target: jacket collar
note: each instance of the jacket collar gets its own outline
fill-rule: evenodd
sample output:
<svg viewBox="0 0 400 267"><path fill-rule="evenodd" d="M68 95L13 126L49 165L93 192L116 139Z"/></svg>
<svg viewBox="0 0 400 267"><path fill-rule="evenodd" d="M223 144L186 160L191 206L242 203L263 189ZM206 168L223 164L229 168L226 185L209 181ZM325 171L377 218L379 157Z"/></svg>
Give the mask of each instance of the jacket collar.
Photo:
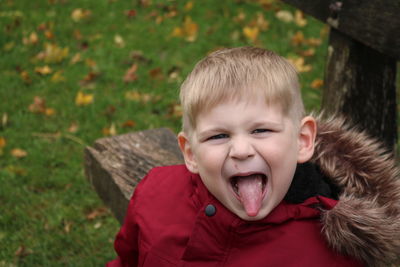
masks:
<svg viewBox="0 0 400 267"><path fill-rule="evenodd" d="M335 208L322 212L323 234L330 245L340 253L350 255L365 262L369 266L386 266L400 256L400 187L399 170L392 154L385 150L380 142L349 126L343 118L330 118L325 120L319 119L315 153L312 162L318 166L323 174L330 182L338 187L340 192L338 196L339 201Z"/></svg>

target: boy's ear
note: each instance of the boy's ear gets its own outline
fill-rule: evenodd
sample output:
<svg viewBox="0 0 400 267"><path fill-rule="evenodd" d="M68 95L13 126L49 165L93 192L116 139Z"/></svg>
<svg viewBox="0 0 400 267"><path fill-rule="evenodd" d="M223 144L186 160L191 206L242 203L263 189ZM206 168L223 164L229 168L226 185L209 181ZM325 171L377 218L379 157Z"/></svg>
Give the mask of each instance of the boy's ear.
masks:
<svg viewBox="0 0 400 267"><path fill-rule="evenodd" d="M313 155L315 146L315 140L317 132L317 124L314 118L310 116L306 116L308 117L303 118L301 122L300 129L298 134L298 138L299 142L298 143L299 147L297 163L302 163L306 162L311 159Z"/></svg>
<svg viewBox="0 0 400 267"><path fill-rule="evenodd" d="M192 149L189 139L185 133L181 131L178 135L178 143L181 151L184 157L185 164L189 171L193 173L198 173L197 163L196 162Z"/></svg>

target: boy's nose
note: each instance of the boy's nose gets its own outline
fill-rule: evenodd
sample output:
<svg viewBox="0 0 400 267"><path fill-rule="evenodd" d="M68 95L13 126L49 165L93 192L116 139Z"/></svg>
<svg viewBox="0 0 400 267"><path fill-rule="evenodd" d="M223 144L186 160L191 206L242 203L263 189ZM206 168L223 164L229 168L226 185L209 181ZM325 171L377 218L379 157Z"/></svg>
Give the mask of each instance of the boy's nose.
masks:
<svg viewBox="0 0 400 267"><path fill-rule="evenodd" d="M232 140L232 141L230 149L229 154L230 157L236 159L243 160L248 158L254 156L255 152L255 151L252 144L244 139L245 138L236 138Z"/></svg>

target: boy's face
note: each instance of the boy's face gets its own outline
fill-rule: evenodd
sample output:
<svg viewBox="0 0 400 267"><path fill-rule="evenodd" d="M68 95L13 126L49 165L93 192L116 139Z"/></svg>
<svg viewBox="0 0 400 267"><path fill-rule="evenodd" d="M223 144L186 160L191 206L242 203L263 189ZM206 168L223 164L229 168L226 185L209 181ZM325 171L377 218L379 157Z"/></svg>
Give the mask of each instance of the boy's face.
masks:
<svg viewBox="0 0 400 267"><path fill-rule="evenodd" d="M300 127L295 125L291 119L284 115L278 105L268 106L261 97L252 102L240 101L229 101L218 105L210 110L201 112L197 118L197 126L190 140L182 133L178 137L180 146L185 157L185 161L190 171L199 174L203 182L210 192L228 209L244 220L260 220L267 216L282 200L287 192L292 180L298 162L305 162L311 157L313 152L316 126L314 119L307 117L301 122Z"/></svg>

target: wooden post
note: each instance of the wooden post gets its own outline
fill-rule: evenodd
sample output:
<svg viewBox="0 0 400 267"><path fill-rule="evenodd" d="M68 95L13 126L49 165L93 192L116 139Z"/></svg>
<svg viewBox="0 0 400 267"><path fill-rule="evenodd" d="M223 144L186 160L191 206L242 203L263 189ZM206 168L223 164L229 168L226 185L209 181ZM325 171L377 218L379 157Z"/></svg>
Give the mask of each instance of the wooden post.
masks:
<svg viewBox="0 0 400 267"><path fill-rule="evenodd" d="M325 75L325 86L322 101L322 109L329 114L334 114L338 113L343 114L362 129L367 131L369 134L382 140L389 149L394 149L397 138L396 88L395 84L396 76L396 60L369 47L341 33L334 29L331 29Z"/></svg>
<svg viewBox="0 0 400 267"><path fill-rule="evenodd" d="M329 114L343 114L362 130L366 130L369 134L383 141L389 150L394 150L397 141L396 76L396 60L400 59L400 1L380 0L282 0L296 7L308 14L331 26L326 70L325 75L325 88L323 93L322 108Z"/></svg>

